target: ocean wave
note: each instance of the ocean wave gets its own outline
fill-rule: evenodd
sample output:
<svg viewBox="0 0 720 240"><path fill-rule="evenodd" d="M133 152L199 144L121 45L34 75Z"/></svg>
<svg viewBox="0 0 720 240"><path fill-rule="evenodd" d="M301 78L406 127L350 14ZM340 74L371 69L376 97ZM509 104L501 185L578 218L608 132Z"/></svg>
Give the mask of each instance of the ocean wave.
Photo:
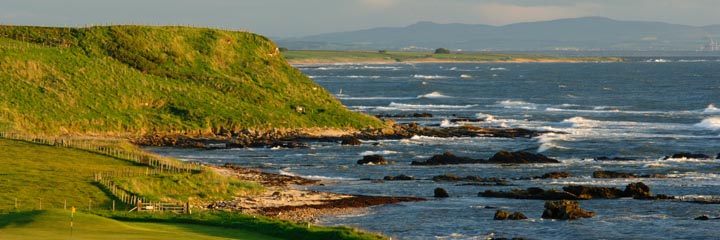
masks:
<svg viewBox="0 0 720 240"><path fill-rule="evenodd" d="M440 124L440 127L457 127L462 126L462 125L454 123L452 123L447 119L443 119Z"/></svg>
<svg viewBox="0 0 720 240"><path fill-rule="evenodd" d="M474 76L467 74L462 74L461 73L460 78L467 78L465 79L470 78L471 78Z"/></svg>
<svg viewBox="0 0 720 240"><path fill-rule="evenodd" d="M420 104L406 104L391 102L388 107L391 107L403 109L465 109L475 107L478 105L442 105L424 104L426 105Z"/></svg>
<svg viewBox="0 0 720 240"><path fill-rule="evenodd" d="M720 109L718 108L713 104L710 104L701 112L706 113L714 114L716 113L720 113Z"/></svg>
<svg viewBox="0 0 720 240"><path fill-rule="evenodd" d="M418 99L415 97L384 97L380 96L372 97L353 97L345 95L345 96L336 95L337 100L338 99L345 100L407 100Z"/></svg>
<svg viewBox="0 0 720 240"><path fill-rule="evenodd" d="M359 79L378 79L382 77L383 76L373 75L347 75L345 76L337 76L340 77L344 78Z"/></svg>
<svg viewBox="0 0 720 240"><path fill-rule="evenodd" d="M707 129L714 130L720 130L720 116L713 116L715 117L711 117L703 119L700 123L695 124L694 126Z"/></svg>
<svg viewBox="0 0 720 240"><path fill-rule="evenodd" d="M397 70L401 69L401 67L391 66L371 66L365 65L361 67L364 69L382 69L393 70Z"/></svg>
<svg viewBox="0 0 720 240"><path fill-rule="evenodd" d="M449 96L446 96L440 93L440 92L435 91L430 93L417 96L417 98L449 98Z"/></svg>
<svg viewBox="0 0 720 240"><path fill-rule="evenodd" d="M500 106L507 109L516 109L533 110L537 109L537 104L533 103L526 102L518 100L511 100L510 99L506 100L500 101L496 103L496 106Z"/></svg>
<svg viewBox="0 0 720 240"><path fill-rule="evenodd" d="M497 120L495 116L493 115L482 113L476 113L475 116L477 119L481 119L486 122L492 122Z"/></svg>
<svg viewBox="0 0 720 240"><path fill-rule="evenodd" d="M388 150L383 150L379 151L366 151L362 152L359 154L360 156L377 155L385 155L396 154L399 152Z"/></svg>
<svg viewBox="0 0 720 240"><path fill-rule="evenodd" d="M682 59L678 60L678 62L706 62L709 60L703 59Z"/></svg>
<svg viewBox="0 0 720 240"><path fill-rule="evenodd" d="M508 69L501 67L493 67L489 69L492 71L505 71Z"/></svg>
<svg viewBox="0 0 720 240"><path fill-rule="evenodd" d="M424 75L416 74L412 76L414 77L412 78L423 79L445 79L450 78L449 76L431 75Z"/></svg>

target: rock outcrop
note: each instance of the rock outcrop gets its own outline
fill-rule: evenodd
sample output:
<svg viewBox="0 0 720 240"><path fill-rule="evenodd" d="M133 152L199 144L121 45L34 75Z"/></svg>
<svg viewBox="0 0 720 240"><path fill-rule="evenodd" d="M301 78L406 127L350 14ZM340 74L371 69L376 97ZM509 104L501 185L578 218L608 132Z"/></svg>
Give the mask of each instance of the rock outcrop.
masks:
<svg viewBox="0 0 720 240"><path fill-rule="evenodd" d="M415 178L414 177L402 174L401 175L395 176L386 176L382 179L388 181L394 181L401 180L399 181L415 180Z"/></svg>
<svg viewBox="0 0 720 240"><path fill-rule="evenodd" d="M578 202L576 201L560 200L562 201L548 201L544 204L545 209L542 215L542 218L550 219L567 220L573 220L583 218L588 218L593 217L596 213L586 211L580 208Z"/></svg>
<svg viewBox="0 0 720 240"><path fill-rule="evenodd" d="M555 179L568 178L572 176L570 173L564 172L552 172L544 174L541 176L535 178L546 179Z"/></svg>
<svg viewBox="0 0 720 240"><path fill-rule="evenodd" d="M373 165L385 165L389 163L383 156L379 155L367 155L362 157L364 158L362 159L357 161L357 164L364 165L372 164Z"/></svg>
<svg viewBox="0 0 720 240"><path fill-rule="evenodd" d="M560 163L558 160L549 158L541 154L537 154L526 152L521 151L517 152L500 151L487 161L488 163L505 164L521 164L544 163Z"/></svg>
<svg viewBox="0 0 720 240"><path fill-rule="evenodd" d="M527 219L527 218L523 213L519 212L510 213L506 211L502 210L497 210L494 216L494 220L520 220Z"/></svg>
<svg viewBox="0 0 720 240"><path fill-rule="evenodd" d="M412 162L411 165L444 165L465 164L473 164L484 163L484 160L478 160L466 157L459 157L450 152L446 152L440 155L435 155L429 159L423 162L415 161Z"/></svg>
<svg viewBox="0 0 720 240"><path fill-rule="evenodd" d="M436 188L434 191L434 197L439 198L445 198L449 197L449 195L447 191L445 189L441 188Z"/></svg>

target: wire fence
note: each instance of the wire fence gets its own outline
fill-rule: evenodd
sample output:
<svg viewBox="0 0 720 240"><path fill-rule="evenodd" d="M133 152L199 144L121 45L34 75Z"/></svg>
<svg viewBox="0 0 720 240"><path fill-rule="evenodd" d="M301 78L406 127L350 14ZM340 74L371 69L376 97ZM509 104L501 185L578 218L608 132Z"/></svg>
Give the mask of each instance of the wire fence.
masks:
<svg viewBox="0 0 720 240"><path fill-rule="evenodd" d="M178 161L173 159L162 158L145 152L137 151L129 151L116 146L99 144L97 140L93 139L50 138L10 132L0 132L0 138L12 139L52 146L71 148L79 149L120 159L137 163L143 165L154 167L169 172L198 172L203 171L203 167L198 164Z"/></svg>
<svg viewBox="0 0 720 240"><path fill-rule="evenodd" d="M163 172L160 169L134 170L129 169L121 172L108 171L104 172L95 172L93 180L105 187L107 191L108 191L121 202L132 207L129 211L137 211L141 212L146 211L169 211L179 213L190 213L189 202L160 202L146 201L146 199L139 196L119 187L113 182L111 178L118 177L131 177L147 175L155 175Z"/></svg>

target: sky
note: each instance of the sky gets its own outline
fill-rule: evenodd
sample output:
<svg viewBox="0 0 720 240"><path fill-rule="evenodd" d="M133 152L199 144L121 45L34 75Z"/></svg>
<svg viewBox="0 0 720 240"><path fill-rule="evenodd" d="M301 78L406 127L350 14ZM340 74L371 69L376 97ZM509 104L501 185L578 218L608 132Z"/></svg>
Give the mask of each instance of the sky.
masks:
<svg viewBox="0 0 720 240"><path fill-rule="evenodd" d="M507 0L220 0L28 0L0 0L0 24L80 27L84 26L118 24L179 25L198 26L237 30L244 30L277 38L296 37L323 33L358 30L379 27L396 27L409 25L421 21L432 21L438 23L456 23L502 25L514 23L592 16L600 16L620 20L656 21L696 26L720 24L720 0Z"/></svg>

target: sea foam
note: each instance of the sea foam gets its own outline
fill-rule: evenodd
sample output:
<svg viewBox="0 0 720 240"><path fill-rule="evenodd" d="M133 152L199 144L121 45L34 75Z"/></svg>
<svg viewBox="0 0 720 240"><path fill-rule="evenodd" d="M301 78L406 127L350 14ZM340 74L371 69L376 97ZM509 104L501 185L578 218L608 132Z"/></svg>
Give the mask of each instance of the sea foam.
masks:
<svg viewBox="0 0 720 240"><path fill-rule="evenodd" d="M709 104L703 111L703 113L708 113L712 114L716 113L720 113L720 109L718 108L713 104Z"/></svg>
<svg viewBox="0 0 720 240"><path fill-rule="evenodd" d="M430 93L417 96L417 98L449 98L449 96L444 95L439 92L435 91Z"/></svg>
<svg viewBox="0 0 720 240"><path fill-rule="evenodd" d="M720 130L720 116L713 116L715 117L711 117L704 119L699 123L695 124L696 127L698 127L713 130Z"/></svg>

